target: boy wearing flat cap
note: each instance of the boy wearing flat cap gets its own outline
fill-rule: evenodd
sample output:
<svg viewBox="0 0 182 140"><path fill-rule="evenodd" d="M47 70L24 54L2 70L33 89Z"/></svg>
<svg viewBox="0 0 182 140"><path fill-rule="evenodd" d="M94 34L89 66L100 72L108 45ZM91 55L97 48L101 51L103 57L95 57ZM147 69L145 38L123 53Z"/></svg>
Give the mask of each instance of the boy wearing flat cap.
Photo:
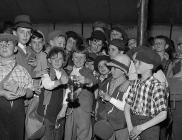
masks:
<svg viewBox="0 0 182 140"><path fill-rule="evenodd" d="M24 138L24 125L25 115L24 104L24 100L22 97L26 95L26 94L27 89L32 89L33 87L33 82L31 78L31 77L25 68L18 64L17 65L16 59L14 54L17 50L16 43L17 45L17 37L11 34L0 34L0 138L4 140L6 139L11 140L23 140Z"/></svg>
<svg viewBox="0 0 182 140"><path fill-rule="evenodd" d="M167 115L167 108L168 92L166 92L165 86L158 80L153 76L153 72L161 63L161 59L159 55L154 51L149 48L144 48L136 52L134 56L134 60L137 72L141 74L141 78L137 80L133 81L134 82L130 85L130 89L128 92L128 97L126 98L126 102L124 111L129 133L132 140L136 139L140 134L141 139L144 140L158 140L159 138L159 134L160 130L159 123L166 119Z"/></svg>

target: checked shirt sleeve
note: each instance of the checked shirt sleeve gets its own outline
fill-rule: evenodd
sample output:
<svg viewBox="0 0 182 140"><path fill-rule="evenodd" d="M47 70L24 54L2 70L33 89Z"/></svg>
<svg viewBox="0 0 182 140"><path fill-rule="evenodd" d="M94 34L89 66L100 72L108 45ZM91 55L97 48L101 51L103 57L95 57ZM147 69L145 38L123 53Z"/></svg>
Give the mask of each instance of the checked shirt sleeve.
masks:
<svg viewBox="0 0 182 140"><path fill-rule="evenodd" d="M153 98L155 103L155 107L156 105L155 111L157 114L161 112L162 111L166 111L167 109L167 99L166 92L164 91L166 91L164 86L160 85L157 85L154 89L154 94Z"/></svg>
<svg viewBox="0 0 182 140"><path fill-rule="evenodd" d="M19 65L14 69L14 70L12 74L13 75L11 75L9 80L11 80L11 79L17 82L20 89L21 88L28 89L32 89L33 91L33 81L30 75L27 70L23 67ZM26 94L26 90L18 90L16 94L17 94L17 96L21 97L25 95Z"/></svg>
<svg viewBox="0 0 182 140"><path fill-rule="evenodd" d="M126 91L128 92L127 95L129 95L125 98L125 102L131 106L133 105L134 99L134 94L136 94L132 91L134 91L134 87L136 86L134 86L136 82L132 82L132 84L127 88L131 89Z"/></svg>

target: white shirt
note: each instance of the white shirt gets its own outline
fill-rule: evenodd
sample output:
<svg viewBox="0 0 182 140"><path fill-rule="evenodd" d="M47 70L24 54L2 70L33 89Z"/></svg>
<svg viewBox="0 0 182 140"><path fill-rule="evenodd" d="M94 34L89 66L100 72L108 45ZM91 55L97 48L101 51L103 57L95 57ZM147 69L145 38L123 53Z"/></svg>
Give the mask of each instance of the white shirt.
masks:
<svg viewBox="0 0 182 140"><path fill-rule="evenodd" d="M42 85L45 89L50 90L54 89L55 87L55 81L52 81L49 75L47 74L43 74L42 79L41 77L42 83ZM54 68L56 75L57 79L61 79L60 78L62 74L61 71L55 70Z"/></svg>
<svg viewBox="0 0 182 140"><path fill-rule="evenodd" d="M27 52L26 49L26 46L20 43L18 43L18 45L26 55Z"/></svg>
<svg viewBox="0 0 182 140"><path fill-rule="evenodd" d="M52 81L49 75L48 74L44 74L42 78L42 85L45 89L50 90L51 90L55 88L55 81ZM63 104L67 104L69 102L66 101L68 97L68 93L70 92L70 89L66 89L65 96L64 94L63 100ZM63 74L59 71L54 69L56 74L57 79L60 79L62 75Z"/></svg>
<svg viewBox="0 0 182 140"><path fill-rule="evenodd" d="M79 70L83 68L81 67L79 68L73 67L73 69L70 75L82 76L81 75L79 71Z"/></svg>
<svg viewBox="0 0 182 140"><path fill-rule="evenodd" d="M168 82L165 75L162 70L158 70L157 72L153 74L154 77L162 83L162 85L166 86L167 88L168 86Z"/></svg>
<svg viewBox="0 0 182 140"><path fill-rule="evenodd" d="M128 77L129 75L129 80L136 80L138 76L137 73L135 66L132 60L131 61L129 68Z"/></svg>

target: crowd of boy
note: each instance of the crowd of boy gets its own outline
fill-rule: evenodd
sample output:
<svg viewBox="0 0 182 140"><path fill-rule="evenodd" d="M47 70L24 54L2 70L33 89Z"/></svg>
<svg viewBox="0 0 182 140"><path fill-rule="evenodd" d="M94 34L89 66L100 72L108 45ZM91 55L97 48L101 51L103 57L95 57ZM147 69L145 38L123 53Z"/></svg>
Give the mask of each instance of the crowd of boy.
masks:
<svg viewBox="0 0 182 140"><path fill-rule="evenodd" d="M74 31L63 32L56 30L48 34L48 39L46 40L44 35L41 31L34 29L29 16L27 15L20 15L15 18L13 29L0 34L0 106L0 139L5 140L22 140L27 139L25 129L25 119L27 107L34 94L39 95L39 104L37 110L37 114L41 116L45 115L45 120L46 130L41 140L89 140L93 139L124 140L132 139L153 140L165 139L165 136L160 138L160 132L163 126L159 124L167 118L169 94L166 77L181 77L181 50L182 38L178 38L177 50L179 54L175 55L171 54L173 48L169 39L164 36L157 36L150 42L144 46L137 47L135 38L128 39L124 30L118 26L114 26L109 30L105 24L100 22L96 22L90 38L85 39ZM56 137L54 132L55 126L58 120L62 120L59 131ZM75 97L77 100L77 106L72 102Z"/></svg>

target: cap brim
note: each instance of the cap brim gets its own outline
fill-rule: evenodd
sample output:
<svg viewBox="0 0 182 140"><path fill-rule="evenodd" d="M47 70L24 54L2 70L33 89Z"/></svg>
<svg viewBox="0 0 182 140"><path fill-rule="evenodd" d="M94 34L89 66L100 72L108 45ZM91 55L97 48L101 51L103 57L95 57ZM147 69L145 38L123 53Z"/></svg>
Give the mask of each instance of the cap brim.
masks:
<svg viewBox="0 0 182 140"><path fill-rule="evenodd" d="M114 60L110 61L112 62L107 63L107 66L119 68L121 70L126 73L128 73L129 69L126 65L120 63Z"/></svg>
<svg viewBox="0 0 182 140"><path fill-rule="evenodd" d="M113 135L114 131L113 127L111 125L108 121L104 120L99 120L101 121L97 121L94 126L93 131L94 129L94 134L98 137L104 140L108 140Z"/></svg>
<svg viewBox="0 0 182 140"><path fill-rule="evenodd" d="M32 25L28 23L19 23L15 25L14 28L23 27L21 28L26 28L33 29Z"/></svg>
<svg viewBox="0 0 182 140"><path fill-rule="evenodd" d="M2 35L4 36L0 35L0 41L10 41L17 42L17 37L12 35Z"/></svg>

